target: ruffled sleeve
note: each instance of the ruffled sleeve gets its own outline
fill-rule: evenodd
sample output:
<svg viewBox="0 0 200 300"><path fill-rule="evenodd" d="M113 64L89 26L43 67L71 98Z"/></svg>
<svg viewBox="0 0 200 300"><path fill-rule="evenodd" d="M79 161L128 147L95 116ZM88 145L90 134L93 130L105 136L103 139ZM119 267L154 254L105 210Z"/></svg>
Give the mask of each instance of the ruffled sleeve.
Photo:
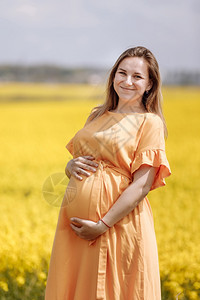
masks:
<svg viewBox="0 0 200 300"><path fill-rule="evenodd" d="M150 190L160 187L165 185L165 178L170 176L171 172L170 168L169 163L166 156L165 149L164 129L162 120L157 116L155 116L146 120L145 121L141 129L141 133L137 147L137 148L134 154L134 158L131 164L131 172L134 178L134 173L140 166L145 164L151 166L159 168L155 177L154 181Z"/></svg>

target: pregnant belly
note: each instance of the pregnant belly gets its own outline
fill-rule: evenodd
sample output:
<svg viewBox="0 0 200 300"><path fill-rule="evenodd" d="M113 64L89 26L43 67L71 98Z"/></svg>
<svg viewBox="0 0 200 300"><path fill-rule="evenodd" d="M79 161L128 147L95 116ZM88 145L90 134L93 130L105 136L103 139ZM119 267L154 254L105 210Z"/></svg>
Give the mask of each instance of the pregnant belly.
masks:
<svg viewBox="0 0 200 300"><path fill-rule="evenodd" d="M69 181L65 194L64 199L64 204L68 218L75 217L96 221L105 215L110 208L120 195L125 188L129 185L130 181L128 178L117 171L107 167L100 168L94 173L93 173L88 177L83 176L83 180L81 181L72 176Z"/></svg>
<svg viewBox="0 0 200 300"><path fill-rule="evenodd" d="M83 176L83 180L81 181L72 176L71 176L65 193L64 202L65 207L67 215L68 218L75 217L84 218L82 219L87 219L91 216L92 203L98 201L98 199L94 199L94 197L98 198L99 196L98 194L99 188L97 184L97 180L95 180L95 174L91 174L90 177L87 177ZM92 217L95 219L95 216Z"/></svg>

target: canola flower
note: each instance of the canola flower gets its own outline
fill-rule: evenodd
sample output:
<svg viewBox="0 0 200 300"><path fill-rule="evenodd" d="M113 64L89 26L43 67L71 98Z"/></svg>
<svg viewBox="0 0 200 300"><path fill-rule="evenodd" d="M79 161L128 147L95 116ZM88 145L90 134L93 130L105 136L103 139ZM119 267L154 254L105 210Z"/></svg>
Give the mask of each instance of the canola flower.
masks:
<svg viewBox="0 0 200 300"><path fill-rule="evenodd" d="M63 173L67 162L71 157L65 147L70 138L82 127L92 107L103 101L102 91L104 87L77 86L65 85L58 86L7 84L0 87L1 110L0 139L1 143L0 162L1 166L0 171L1 178L0 183L1 196L0 201L1 217L0 274L0 299L34 299L43 299L47 276L49 260L59 211L59 207L50 204L43 196L42 190L45 180L54 173ZM163 300L174 299L200 299L200 260L199 237L199 172L200 160L199 153L200 139L199 134L200 126L199 122L200 106L199 98L200 88L163 88L164 108L169 134L166 144L167 155L172 171L172 176L166 180L167 186L151 192L148 196L153 210L158 247ZM14 95L26 95L34 95L38 97L46 96L45 101L9 101L3 101ZM67 98L71 96L74 100L62 101L56 101L56 94ZM56 193L64 193L66 186L56 186ZM48 101L48 97L55 95L55 100ZM83 99L79 95L84 95Z"/></svg>

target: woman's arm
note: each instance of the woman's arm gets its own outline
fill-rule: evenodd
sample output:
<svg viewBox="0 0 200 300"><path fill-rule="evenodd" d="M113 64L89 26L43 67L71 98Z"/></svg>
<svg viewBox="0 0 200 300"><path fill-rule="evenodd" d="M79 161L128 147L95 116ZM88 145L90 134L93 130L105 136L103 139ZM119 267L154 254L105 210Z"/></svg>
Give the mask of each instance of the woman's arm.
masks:
<svg viewBox="0 0 200 300"><path fill-rule="evenodd" d="M142 165L134 174L134 179L132 183L126 188L103 218L102 219L107 225L111 227L132 211L148 193L154 181L158 168L155 168L148 165ZM92 240L94 239L109 229L104 223L100 221L96 223L91 221L77 218L71 218L71 226L75 233L80 237L88 240Z"/></svg>
<svg viewBox="0 0 200 300"><path fill-rule="evenodd" d="M155 176L157 172L158 168L155 168L148 165L142 165L134 174L134 179L132 183L127 187L104 217L102 218L104 222L110 226L111 227L120 220L127 215L139 204L141 200L143 200L148 193L154 181Z"/></svg>

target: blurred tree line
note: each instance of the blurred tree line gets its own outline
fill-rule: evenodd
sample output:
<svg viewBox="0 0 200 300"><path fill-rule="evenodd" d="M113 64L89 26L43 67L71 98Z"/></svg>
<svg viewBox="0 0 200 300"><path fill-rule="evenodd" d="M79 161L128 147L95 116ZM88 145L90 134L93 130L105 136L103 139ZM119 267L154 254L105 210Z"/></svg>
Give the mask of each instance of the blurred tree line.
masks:
<svg viewBox="0 0 200 300"><path fill-rule="evenodd" d="M37 65L33 66L11 65L0 65L0 82L33 82L40 83L38 82L55 83L80 83L84 84L95 83L103 83L106 78L108 70L104 69L96 68L63 68L58 66L50 65Z"/></svg>
<svg viewBox="0 0 200 300"><path fill-rule="evenodd" d="M98 84L105 83L108 75L109 70L104 68L87 67L83 68L66 68L58 66L52 65L36 65L32 66L12 65L0 65L0 82L33 82L56 83L71 83L94 84ZM200 85L200 71L183 71L175 71L165 72L163 76L163 85Z"/></svg>

